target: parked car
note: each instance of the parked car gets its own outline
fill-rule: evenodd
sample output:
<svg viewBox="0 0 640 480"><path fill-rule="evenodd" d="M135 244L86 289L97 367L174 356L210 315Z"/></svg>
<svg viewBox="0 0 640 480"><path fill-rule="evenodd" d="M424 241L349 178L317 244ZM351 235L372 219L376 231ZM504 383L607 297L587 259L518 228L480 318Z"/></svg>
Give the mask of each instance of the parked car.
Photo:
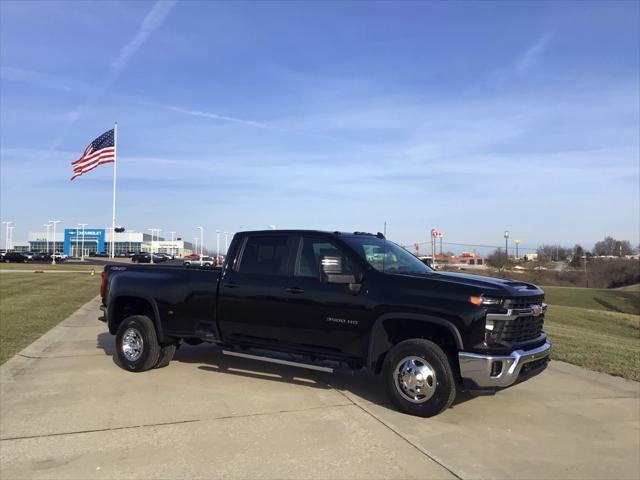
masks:
<svg viewBox="0 0 640 480"><path fill-rule="evenodd" d="M191 254L184 256L184 260L194 260L199 259L199 254Z"/></svg>
<svg viewBox="0 0 640 480"><path fill-rule="evenodd" d="M187 267L196 266L201 267L207 267L209 268L215 266L215 258L210 256L203 256L201 261L199 257L192 260L188 259L183 261L183 265Z"/></svg>
<svg viewBox="0 0 640 480"><path fill-rule="evenodd" d="M400 246L385 239L382 234L348 233L292 230L241 232L234 236L222 269L196 270L170 267L106 266L102 275L101 293L103 318L115 340L119 366L128 371L143 371L168 365L181 341L217 343L223 354L326 372L345 371L364 371L379 375L393 404L402 412L425 417L436 415L451 405L458 390L494 392L534 376L546 369L551 346L543 329L545 312L544 291L532 284L498 278L434 271Z"/></svg>
<svg viewBox="0 0 640 480"><path fill-rule="evenodd" d="M173 260L174 258L174 256L170 254L166 253L157 253L156 255L163 257L166 260Z"/></svg>
<svg viewBox="0 0 640 480"><path fill-rule="evenodd" d="M25 252L20 252L25 256L26 256L28 261L32 260L32 259L35 254L35 252L27 251Z"/></svg>
<svg viewBox="0 0 640 480"><path fill-rule="evenodd" d="M46 252L40 252L34 254L30 261L35 263L40 262L51 262L52 260L52 255Z"/></svg>
<svg viewBox="0 0 640 480"><path fill-rule="evenodd" d="M22 253L14 251L10 251L6 253L4 257L4 261L10 263L24 263L28 262L28 257Z"/></svg>
<svg viewBox="0 0 640 480"><path fill-rule="evenodd" d="M131 261L135 263L149 263L150 261L150 254L146 252L138 252L131 257Z"/></svg>
<svg viewBox="0 0 640 480"><path fill-rule="evenodd" d="M142 252L133 256L130 260L134 263L151 263L151 254L147 252ZM167 257L161 254L153 253L153 263L162 263L167 261Z"/></svg>
<svg viewBox="0 0 640 480"><path fill-rule="evenodd" d="M61 252L55 252L52 256L52 258L55 258L55 261L58 262L62 262L68 259L68 255L65 254Z"/></svg>

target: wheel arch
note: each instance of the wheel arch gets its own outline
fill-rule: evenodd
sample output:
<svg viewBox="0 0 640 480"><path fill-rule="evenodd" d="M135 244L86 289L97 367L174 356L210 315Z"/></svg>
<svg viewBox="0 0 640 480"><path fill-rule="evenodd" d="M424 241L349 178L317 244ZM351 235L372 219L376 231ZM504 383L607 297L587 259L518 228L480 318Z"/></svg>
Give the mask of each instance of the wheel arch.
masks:
<svg viewBox="0 0 640 480"><path fill-rule="evenodd" d="M153 323L159 340L163 339L163 333L160 321L159 309L155 300L151 296L135 295L121 295L110 298L108 307L108 324L109 332L115 335L121 322L130 315L147 315Z"/></svg>
<svg viewBox="0 0 640 480"><path fill-rule="evenodd" d="M382 370L385 356L394 345L404 340L412 338L425 338L433 341L441 346L450 355L463 350L463 342L459 331L453 323L445 319L424 314L396 312L382 315L375 320L369 339L367 366L370 371L378 375ZM458 370L456 354L452 360L452 367Z"/></svg>

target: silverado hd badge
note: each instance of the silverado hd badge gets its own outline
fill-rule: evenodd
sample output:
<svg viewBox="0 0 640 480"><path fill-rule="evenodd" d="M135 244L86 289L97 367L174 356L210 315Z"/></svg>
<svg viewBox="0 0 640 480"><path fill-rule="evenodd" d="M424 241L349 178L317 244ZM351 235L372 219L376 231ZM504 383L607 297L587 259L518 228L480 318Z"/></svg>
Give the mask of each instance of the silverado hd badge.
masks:
<svg viewBox="0 0 640 480"><path fill-rule="evenodd" d="M326 321L329 322L341 324L353 325L357 325L359 321L353 320L349 320L340 318L330 317L326 317Z"/></svg>

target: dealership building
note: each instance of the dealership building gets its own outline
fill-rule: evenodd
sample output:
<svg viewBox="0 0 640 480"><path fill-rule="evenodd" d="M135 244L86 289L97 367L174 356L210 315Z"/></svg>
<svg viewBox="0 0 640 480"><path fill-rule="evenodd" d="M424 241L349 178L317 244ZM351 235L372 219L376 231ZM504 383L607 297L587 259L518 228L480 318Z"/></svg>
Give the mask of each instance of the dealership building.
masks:
<svg viewBox="0 0 640 480"><path fill-rule="evenodd" d="M111 229L86 227L84 230L80 228L66 228L61 232L57 232L54 240L52 231L47 232L32 232L28 234L27 244L16 250L28 250L34 252L62 252L69 256L80 257L83 251L85 256L92 254L104 252L110 255L112 234ZM167 253L181 257L194 253L194 246L189 242L184 241L178 237L174 241L163 238L151 235L143 232L126 231L122 232L115 232L114 243L115 256L135 252L144 252Z"/></svg>

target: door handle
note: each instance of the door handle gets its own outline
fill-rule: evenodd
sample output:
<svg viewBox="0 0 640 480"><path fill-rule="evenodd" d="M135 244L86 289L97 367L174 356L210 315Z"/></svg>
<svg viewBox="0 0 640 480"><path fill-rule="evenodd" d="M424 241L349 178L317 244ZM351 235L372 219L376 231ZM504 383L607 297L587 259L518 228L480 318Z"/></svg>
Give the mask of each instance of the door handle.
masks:
<svg viewBox="0 0 640 480"><path fill-rule="evenodd" d="M226 288L237 288L241 286L237 283L233 282L227 282L226 284L225 282L223 286Z"/></svg>
<svg viewBox="0 0 640 480"><path fill-rule="evenodd" d="M285 291L289 293L295 294L299 294L304 293L304 289L298 288L300 287L293 287L289 288L286 288Z"/></svg>

